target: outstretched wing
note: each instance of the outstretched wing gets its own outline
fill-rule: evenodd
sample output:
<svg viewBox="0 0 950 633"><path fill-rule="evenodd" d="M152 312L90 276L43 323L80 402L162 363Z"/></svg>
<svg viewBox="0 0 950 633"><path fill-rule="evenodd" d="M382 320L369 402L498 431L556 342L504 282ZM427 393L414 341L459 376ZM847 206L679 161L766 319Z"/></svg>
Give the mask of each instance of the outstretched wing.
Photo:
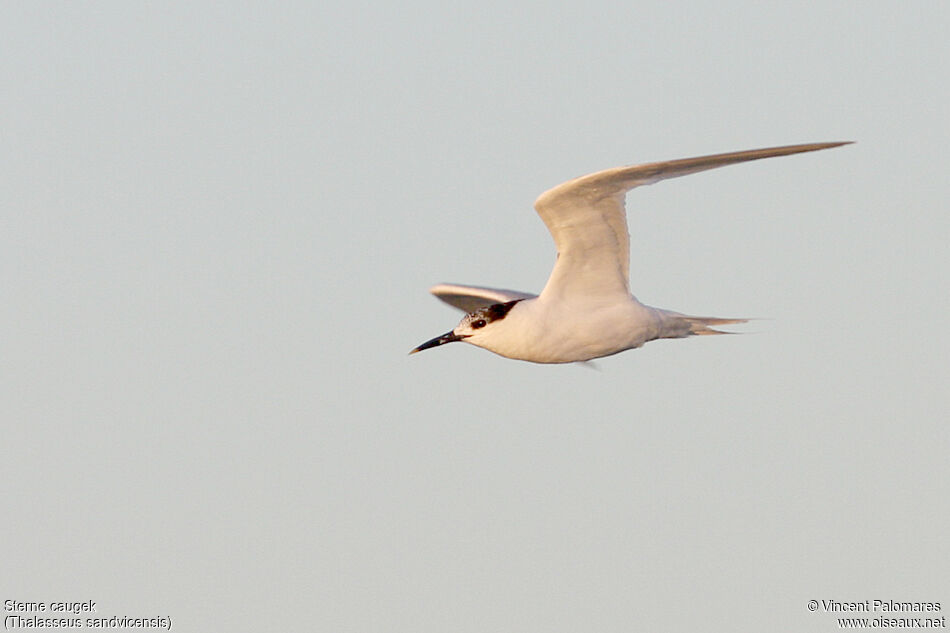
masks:
<svg viewBox="0 0 950 633"><path fill-rule="evenodd" d="M567 297L596 298L629 293L629 239L625 211L625 193L636 187L736 163L837 147L848 142L832 142L787 146L736 152L609 169L566 182L543 193L535 203L535 208L555 240L559 257L540 298L560 299Z"/></svg>
<svg viewBox="0 0 950 633"><path fill-rule="evenodd" d="M454 284L438 284L429 289L430 293L450 305L467 313L473 312L479 308L520 299L528 299L538 296L533 294L510 290L469 286Z"/></svg>

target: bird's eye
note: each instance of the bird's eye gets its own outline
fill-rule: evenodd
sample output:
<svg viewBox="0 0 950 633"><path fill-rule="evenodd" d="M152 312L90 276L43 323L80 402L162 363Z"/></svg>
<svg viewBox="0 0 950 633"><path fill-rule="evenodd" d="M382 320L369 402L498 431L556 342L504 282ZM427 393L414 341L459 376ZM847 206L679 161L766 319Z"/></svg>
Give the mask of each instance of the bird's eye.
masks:
<svg viewBox="0 0 950 633"><path fill-rule="evenodd" d="M486 321L482 319L478 319L480 320L474 321L470 326L474 329L479 329L485 326L486 325Z"/></svg>

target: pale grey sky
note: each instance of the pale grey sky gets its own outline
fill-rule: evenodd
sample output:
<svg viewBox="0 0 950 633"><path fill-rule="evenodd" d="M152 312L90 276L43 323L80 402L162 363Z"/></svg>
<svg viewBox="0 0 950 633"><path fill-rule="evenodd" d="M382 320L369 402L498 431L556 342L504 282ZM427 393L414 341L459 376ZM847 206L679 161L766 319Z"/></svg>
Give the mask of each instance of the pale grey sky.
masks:
<svg viewBox="0 0 950 633"><path fill-rule="evenodd" d="M806 609L809 599L939 601L950 610L950 514L948 182L950 10L945 2L758 3L725 1L703 5L662 2L510 3L6 3L0 21L0 350L3 446L0 600L97 600L98 616L171 616L177 631L358 631L837 631L834 615ZM691 313L765 317L754 335L657 342L598 362L600 370L513 362L462 344L407 357L410 348L453 327L459 315L426 294L440 280L539 291L554 260L554 246L531 206L538 193L573 176L625 164L782 144L854 139L846 148L728 168L637 190L628 197L633 291L646 303Z"/></svg>

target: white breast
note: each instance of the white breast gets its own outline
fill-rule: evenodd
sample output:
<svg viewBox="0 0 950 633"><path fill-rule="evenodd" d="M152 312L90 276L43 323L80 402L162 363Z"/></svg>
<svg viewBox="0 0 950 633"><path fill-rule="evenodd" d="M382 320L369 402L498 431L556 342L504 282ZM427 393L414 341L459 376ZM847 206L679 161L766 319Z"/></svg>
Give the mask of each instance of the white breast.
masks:
<svg viewBox="0 0 950 633"><path fill-rule="evenodd" d="M659 319L656 311L631 298L625 302L610 301L601 304L588 302L575 303L566 301L548 302L538 299L525 300L515 305L504 320L492 328L491 336L469 342L509 358L540 363L557 363L578 362L613 354L636 347L657 337L659 330Z"/></svg>

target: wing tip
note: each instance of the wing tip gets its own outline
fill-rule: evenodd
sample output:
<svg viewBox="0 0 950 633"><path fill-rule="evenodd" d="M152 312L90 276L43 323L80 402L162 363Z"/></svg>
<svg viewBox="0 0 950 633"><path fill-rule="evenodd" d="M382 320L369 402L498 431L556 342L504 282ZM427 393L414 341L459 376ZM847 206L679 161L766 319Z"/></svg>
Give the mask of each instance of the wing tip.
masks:
<svg viewBox="0 0 950 633"><path fill-rule="evenodd" d="M438 283L428 288L428 292L433 295L438 297L440 292L446 291L454 287L453 284L446 283Z"/></svg>
<svg viewBox="0 0 950 633"><path fill-rule="evenodd" d="M847 140L845 141L838 141L828 142L816 143L812 144L815 145L821 146L817 149L824 149L838 147L851 144L855 144L857 141Z"/></svg>

